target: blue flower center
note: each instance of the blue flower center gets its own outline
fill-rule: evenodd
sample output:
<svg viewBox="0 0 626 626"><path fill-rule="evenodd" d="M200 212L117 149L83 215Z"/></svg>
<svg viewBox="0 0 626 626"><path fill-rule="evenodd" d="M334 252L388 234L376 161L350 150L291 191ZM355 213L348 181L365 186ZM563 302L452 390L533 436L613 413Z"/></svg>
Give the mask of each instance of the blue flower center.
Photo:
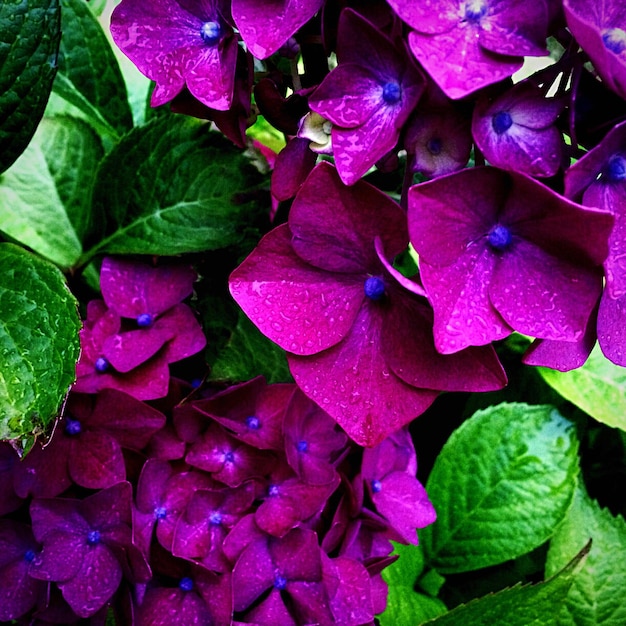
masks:
<svg viewBox="0 0 626 626"><path fill-rule="evenodd" d="M465 5L465 20L472 22L478 22L481 18L485 16L488 10L488 2L485 0L466 0Z"/></svg>
<svg viewBox="0 0 626 626"><path fill-rule="evenodd" d="M377 493L381 491L382 489L382 485L381 481L375 479L371 481L371 486L373 493Z"/></svg>
<svg viewBox="0 0 626 626"><path fill-rule="evenodd" d="M279 489L277 485L276 485L273 484L268 487L268 492L269 496L277 496L279 493Z"/></svg>
<svg viewBox="0 0 626 626"><path fill-rule="evenodd" d="M35 559L36 553L34 550L30 549L25 552L23 557L25 562L30 563Z"/></svg>
<svg viewBox="0 0 626 626"><path fill-rule="evenodd" d="M287 583L287 579L283 576L279 574L278 573L275 577L274 582L274 587L279 590L284 590L286 587Z"/></svg>
<svg viewBox="0 0 626 626"><path fill-rule="evenodd" d="M87 543L90 545L95 545L99 544L101 540L101 536L99 531L97 530L93 530L88 533L87 538Z"/></svg>
<svg viewBox="0 0 626 626"><path fill-rule="evenodd" d="M433 155L440 155L442 148L442 143L441 139L437 138L431 138L426 145L427 150Z"/></svg>
<svg viewBox="0 0 626 626"><path fill-rule="evenodd" d="M247 427L252 430L258 430L260 427L260 420L255 416L250 416L246 418L245 422Z"/></svg>
<svg viewBox="0 0 626 626"><path fill-rule="evenodd" d="M606 177L611 182L619 182L626 179L626 159L617 153L610 158L606 170Z"/></svg>
<svg viewBox="0 0 626 626"><path fill-rule="evenodd" d="M152 324L153 320L153 318L150 314L146 313L143 313L136 317L136 322L138 326L143 328L148 327Z"/></svg>
<svg viewBox="0 0 626 626"><path fill-rule="evenodd" d="M383 90L382 97L385 103L390 104L395 104L399 102L401 98L401 88L399 84L394 82L388 82L383 86Z"/></svg>
<svg viewBox="0 0 626 626"><path fill-rule="evenodd" d="M64 431L67 435L72 436L76 436L82 432L82 427L80 421L69 418L67 418L65 424Z"/></svg>
<svg viewBox="0 0 626 626"><path fill-rule="evenodd" d="M224 454L224 462L232 463L235 459L234 453L231 451L229 451Z"/></svg>
<svg viewBox="0 0 626 626"><path fill-rule="evenodd" d="M218 511L212 511L209 516L209 520L210 524L216 525L220 525L222 522L222 514Z"/></svg>
<svg viewBox="0 0 626 626"><path fill-rule="evenodd" d="M302 440L297 442L296 446L298 451L301 452L306 452L308 449L308 442L304 440Z"/></svg>
<svg viewBox="0 0 626 626"><path fill-rule="evenodd" d="M513 121L510 114L505 111L500 111L493 116L492 120L492 124L494 131L498 134L502 134L508 130L513 124Z"/></svg>
<svg viewBox="0 0 626 626"><path fill-rule="evenodd" d="M109 361L105 358L104 357L100 357L95 361L95 365L94 365L96 372L100 373L104 373L110 369L110 365Z"/></svg>
<svg viewBox="0 0 626 626"><path fill-rule="evenodd" d="M154 509L154 517L158 520L166 518L167 512L166 508L162 506L159 506Z"/></svg>
<svg viewBox="0 0 626 626"><path fill-rule="evenodd" d="M364 287L364 291L366 296L372 300L376 301L380 300L384 296L385 290L385 286L383 281L381 278L374 276L370 276L365 280Z"/></svg>
<svg viewBox="0 0 626 626"><path fill-rule="evenodd" d="M512 235L509 229L505 226L498 224L490 232L488 236L488 243L494 250L501 251L509 247L512 241Z"/></svg>
<svg viewBox="0 0 626 626"><path fill-rule="evenodd" d="M222 28L220 23L216 21L208 21L203 24L200 31L200 34L204 42L209 46L214 46L218 44L222 35Z"/></svg>
<svg viewBox="0 0 626 626"><path fill-rule="evenodd" d="M183 591L188 592L192 590L193 590L194 585L192 579L188 577L184 577L180 579L179 584L179 588Z"/></svg>
<svg viewBox="0 0 626 626"><path fill-rule="evenodd" d="M612 52L618 55L626 50L626 32L620 28L611 28L603 31L602 38L603 42L606 48Z"/></svg>

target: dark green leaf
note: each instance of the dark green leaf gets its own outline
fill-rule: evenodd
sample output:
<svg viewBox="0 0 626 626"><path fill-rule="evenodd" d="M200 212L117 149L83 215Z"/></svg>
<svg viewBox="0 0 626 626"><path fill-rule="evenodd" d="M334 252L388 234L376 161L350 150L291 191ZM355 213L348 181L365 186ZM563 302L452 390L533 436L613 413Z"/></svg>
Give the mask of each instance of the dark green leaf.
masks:
<svg viewBox="0 0 626 626"><path fill-rule="evenodd" d="M99 23L84 0L61 0L62 10L62 36L59 54L59 75L54 85L54 91L80 109L98 132L114 136L120 135L132 127L133 122L124 81L113 51Z"/></svg>
<svg viewBox="0 0 626 626"><path fill-rule="evenodd" d="M426 623L435 626L457 626L461 625L474 626L557 626L558 609L563 603L572 584L578 575L589 550L588 545L560 572L552 578L539 584L511 588L478 599L458 607L446 614ZM420 624L418 620L413 624Z"/></svg>
<svg viewBox="0 0 626 626"><path fill-rule="evenodd" d="M60 10L58 0L3 0L0 4L0 173L6 170L21 154L29 142L44 112L56 71L60 32Z"/></svg>
<svg viewBox="0 0 626 626"><path fill-rule="evenodd" d="M259 191L254 189L263 180L244 155L220 134L210 131L208 124L182 116L169 115L156 118L146 125L130 132L102 161L94 191L93 211L108 218L103 240L89 252L86 259L97 253L169 255L219 249L239 243L247 237L247 231L267 208L259 203Z"/></svg>
<svg viewBox="0 0 626 626"><path fill-rule="evenodd" d="M62 401L74 379L76 362L79 352L79 335L80 323L75 299L66 287L62 274L52 265L16 246L5 243L0 245L0 438L21 440L46 429L57 414Z"/></svg>
<svg viewBox="0 0 626 626"><path fill-rule="evenodd" d="M454 432L438 456L427 483L427 490L438 515L436 523L420 531L420 539L430 565L442 573L458 573L495 565L529 552L549 539L558 523L563 519L572 500L578 471L577 442L573 426L551 406L532 406L524 404L503 404L477 413Z"/></svg>
<svg viewBox="0 0 626 626"><path fill-rule="evenodd" d="M622 517L616 517L591 500L582 487L577 490L572 508L551 541L546 566L546 576L560 569L591 537L592 543L589 555L571 588L559 616L558 624L564 626L621 626L626 623L626 524Z"/></svg>

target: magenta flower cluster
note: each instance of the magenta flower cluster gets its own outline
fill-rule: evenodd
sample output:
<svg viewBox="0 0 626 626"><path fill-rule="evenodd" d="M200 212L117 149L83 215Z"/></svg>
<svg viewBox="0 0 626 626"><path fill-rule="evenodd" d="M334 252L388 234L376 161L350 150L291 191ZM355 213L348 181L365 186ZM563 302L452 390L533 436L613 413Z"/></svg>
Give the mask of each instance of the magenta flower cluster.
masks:
<svg viewBox="0 0 626 626"><path fill-rule="evenodd" d="M80 618L104 619L111 609L122 624L268 624L369 624L385 608L386 586L379 573L393 561L391 541L417 544L416 530L435 521L435 512L418 480L415 450L407 430L401 428L367 451L352 442L330 416L291 383L268 385L261 376L224 390L209 387L197 392L188 383L168 377L164 392L143 402L137 370L182 353L192 354L205 344L194 340L198 321L180 312L196 278L189 266L162 262L156 267L144 262L107 258L102 266L101 286L110 309L96 302L103 315L118 315L140 326L105 338L101 345L132 348L133 369L118 366L106 379L94 366L94 353L85 349L78 368L100 382L94 393L84 393L80 376L47 446L38 442L22 461L9 443L0 444L0 560L0 621L18 620L72 624ZM94 325L87 319L82 339L93 347ZM107 360L117 353L113 348L104 352ZM137 322L149 314L151 324Z"/></svg>

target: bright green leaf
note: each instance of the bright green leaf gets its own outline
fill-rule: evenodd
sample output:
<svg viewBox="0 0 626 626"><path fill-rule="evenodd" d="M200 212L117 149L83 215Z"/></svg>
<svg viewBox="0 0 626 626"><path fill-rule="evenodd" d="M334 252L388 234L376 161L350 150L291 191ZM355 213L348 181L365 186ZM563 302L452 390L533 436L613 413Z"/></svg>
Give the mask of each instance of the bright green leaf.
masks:
<svg viewBox="0 0 626 626"><path fill-rule="evenodd" d="M98 21L84 0L61 0L62 10L62 36L59 54L59 75L54 85L54 90L83 112L97 131L113 136L120 135L133 126L132 114L129 106L125 83L110 44Z"/></svg>
<svg viewBox="0 0 626 626"><path fill-rule="evenodd" d="M531 551L550 538L557 524L563 519L572 500L578 471L577 442L573 426L551 406L532 406L524 404L502 404L478 412L453 433L437 458L426 487L438 516L435 524L420 530L420 539L430 566L442 573L464 572L499 564Z"/></svg>
<svg viewBox="0 0 626 626"><path fill-rule="evenodd" d="M76 263L82 252L81 244L69 219L42 151L37 141L33 140L26 150L12 166L0 178L0 231L12 239L25 245L61 267L68 268Z"/></svg>
<svg viewBox="0 0 626 626"><path fill-rule="evenodd" d="M532 585L514 587L477 599L465 605L460 605L450 612L426 623L435 626L457 626L461 625L474 626L557 626L558 607L562 606L572 584L576 579L588 553L588 547L585 547L559 574L544 582ZM417 620L413 624L420 624Z"/></svg>
<svg viewBox="0 0 626 626"><path fill-rule="evenodd" d="M597 344L586 363L580 368L567 372L561 372L546 368L539 368L540 373L546 382L565 398L599 421L610 426L619 428L626 431L626 395L624 391L626 387L626 368L621 367L614 364L605 358Z"/></svg>
<svg viewBox="0 0 626 626"><path fill-rule="evenodd" d="M244 155L218 133L210 131L208 124L183 116L168 115L155 118L151 122L128 133L102 161L93 195L93 209L96 215L107 216L106 229L102 241L87 254L85 261L97 253L169 255L218 249L237 244L246 238L247 230L269 209L258 202L259 191L253 189L263 180Z"/></svg>
<svg viewBox="0 0 626 626"><path fill-rule="evenodd" d="M623 626L626 622L626 524L622 517L614 517L608 510L600 508L597 502L591 500L582 487L577 490L572 508L551 541L546 566L546 576L560 569L591 537L592 541L590 553L570 590L558 620L559 626Z"/></svg>
<svg viewBox="0 0 626 626"><path fill-rule="evenodd" d="M51 264L12 244L2 243L0 247L0 438L21 440L48 428L57 414L62 401L74 379L76 362L79 354L79 335L80 323L75 299L66 287L62 274Z"/></svg>
<svg viewBox="0 0 626 626"><path fill-rule="evenodd" d="M5 171L21 154L29 142L44 112L56 71L60 32L60 12L58 0L3 0L0 4L0 172Z"/></svg>

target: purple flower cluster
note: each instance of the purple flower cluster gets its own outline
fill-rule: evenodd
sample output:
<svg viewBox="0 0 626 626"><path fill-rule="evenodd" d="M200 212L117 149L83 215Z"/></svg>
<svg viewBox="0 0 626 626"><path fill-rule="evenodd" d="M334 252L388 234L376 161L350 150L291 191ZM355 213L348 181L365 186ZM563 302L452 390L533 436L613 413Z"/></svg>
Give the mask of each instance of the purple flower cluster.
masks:
<svg viewBox="0 0 626 626"><path fill-rule="evenodd" d="M366 451L351 441L331 417L291 383L268 385L262 376L226 389L192 390L191 386L168 378L169 394L151 405L123 390L125 377L134 378L133 368L123 373L117 364L116 377L93 393L72 392L48 444L38 443L21 462L9 443L0 444L0 547L0 620L35 620L39 623L73 623L82 618L104 619L110 610L125 624L272 624L374 624L374 615L385 609L386 587L379 572L391 562L392 541L417 544L416 530L435 521L435 512L417 478L416 454L407 429L400 429ZM102 265L103 314L131 319L140 327L119 332L104 355L109 358L121 343L147 361L160 351L179 355L204 345L187 338L195 334L196 319L178 317L196 276L189 267L162 263L155 267L142 262L109 258ZM150 325L137 322L150 315Z"/></svg>

